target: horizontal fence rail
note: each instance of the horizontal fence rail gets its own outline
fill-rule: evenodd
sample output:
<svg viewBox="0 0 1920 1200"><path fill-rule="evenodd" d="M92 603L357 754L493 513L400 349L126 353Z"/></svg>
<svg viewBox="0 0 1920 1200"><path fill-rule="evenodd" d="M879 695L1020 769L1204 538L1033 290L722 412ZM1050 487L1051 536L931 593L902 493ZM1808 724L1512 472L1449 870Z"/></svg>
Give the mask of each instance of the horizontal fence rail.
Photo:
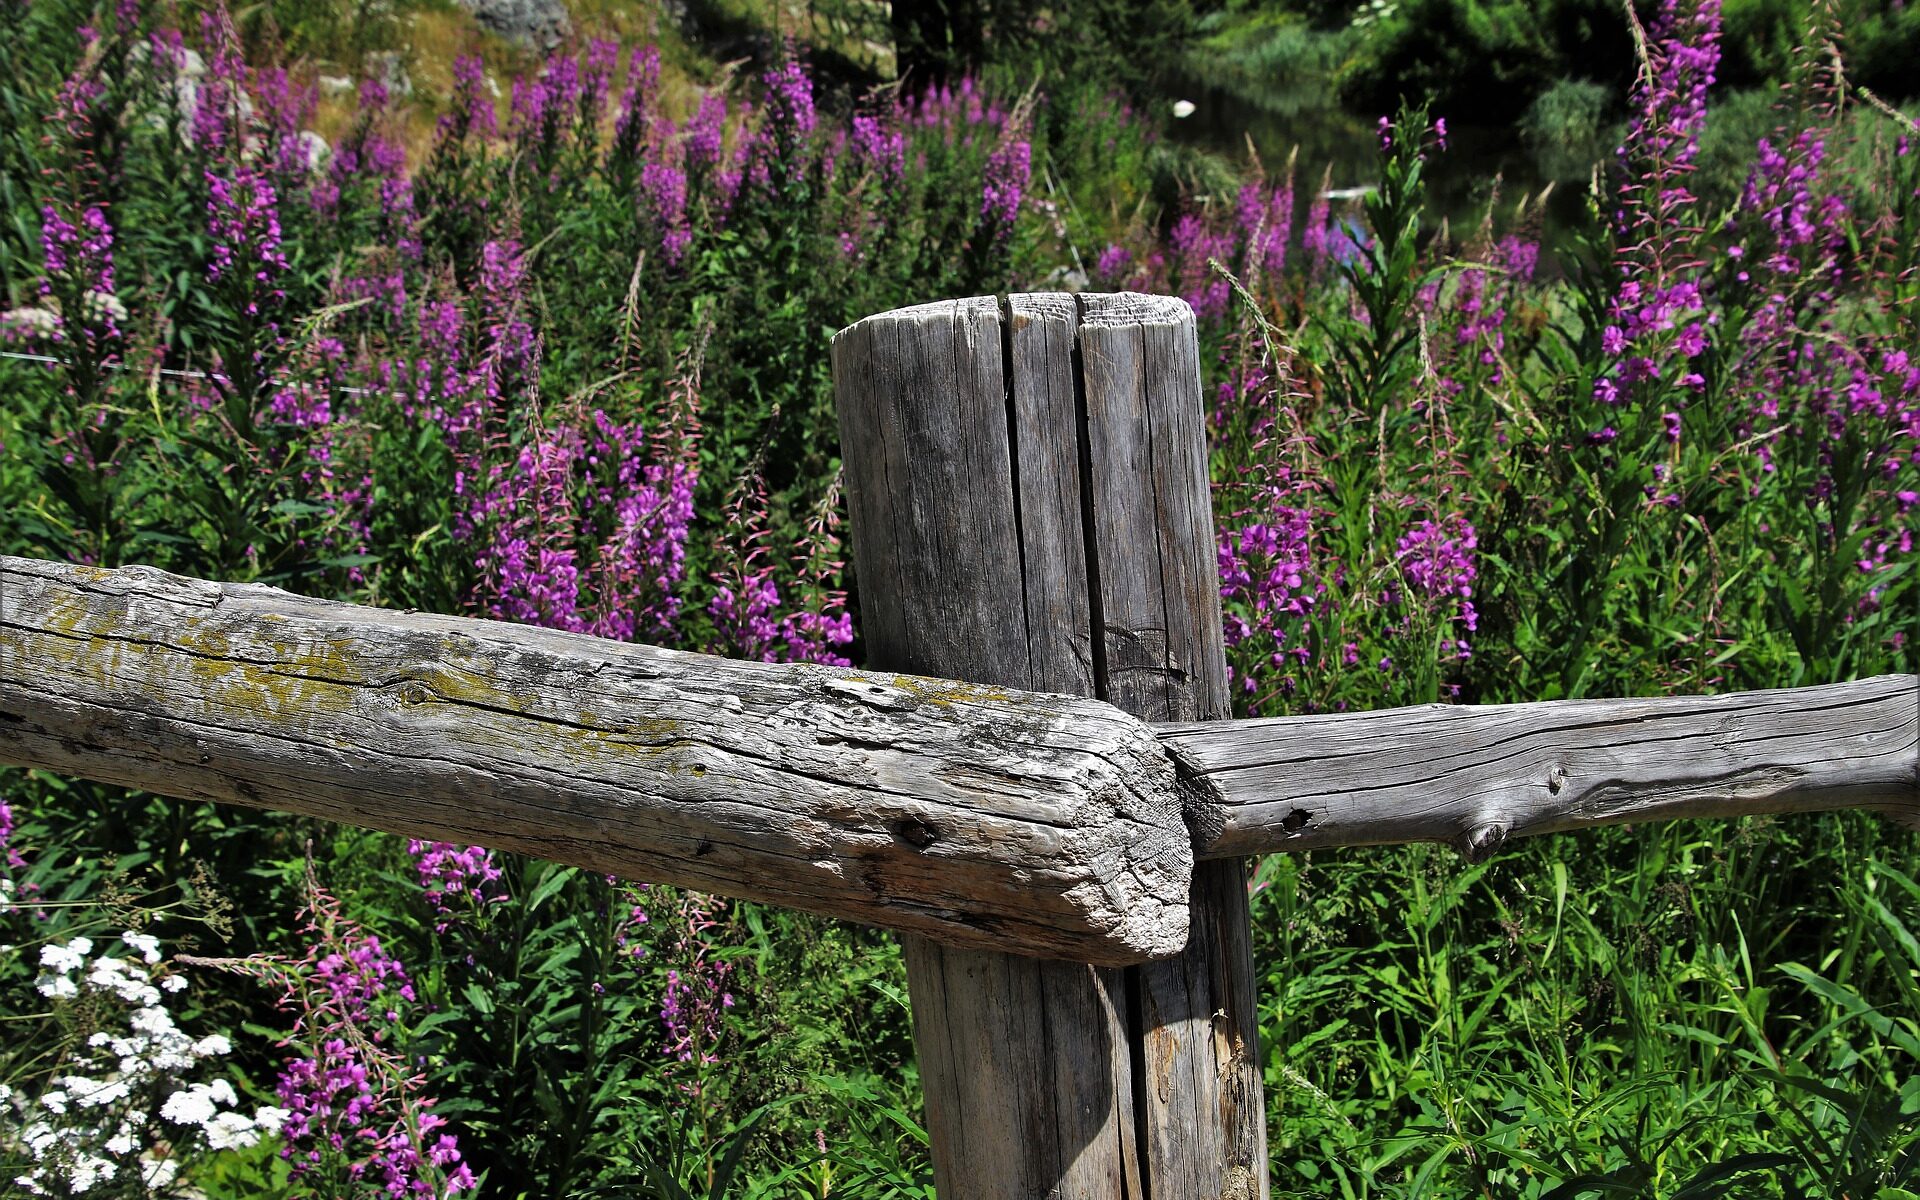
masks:
<svg viewBox="0 0 1920 1200"><path fill-rule="evenodd" d="M1155 727L1202 793L1188 805L1199 826L1200 857L1421 841L1452 843L1471 859L1487 855L1510 838L1632 822L1871 808L1911 827L1920 827L1920 676L1892 675L1837 684L1700 697L1570 700L1482 706L1434 705L1375 711Z"/></svg>
<svg viewBox="0 0 1920 1200"><path fill-rule="evenodd" d="M172 796L283 810L429 839L475 843L927 935L946 943L1112 966L1166 956L1185 944L1194 860L1341 846L1439 840L1482 856L1512 837L1637 821L1868 808L1920 827L1920 676L1898 675L1824 686L1691 698L1447 707L1151 726L1097 700L873 672L735 661L492 621L382 610L131 567L111 571L0 555L0 764L35 767Z"/></svg>
<svg viewBox="0 0 1920 1200"><path fill-rule="evenodd" d="M207 583L136 567L110 571L0 556L0 763L37 767L172 796L271 808L435 840L482 844L639 879L663 881L1028 955L1117 964L1176 953L1185 942L1192 853L1170 758L1144 724L1099 701L895 675L727 660L500 622L381 610L290 595L264 586Z"/></svg>

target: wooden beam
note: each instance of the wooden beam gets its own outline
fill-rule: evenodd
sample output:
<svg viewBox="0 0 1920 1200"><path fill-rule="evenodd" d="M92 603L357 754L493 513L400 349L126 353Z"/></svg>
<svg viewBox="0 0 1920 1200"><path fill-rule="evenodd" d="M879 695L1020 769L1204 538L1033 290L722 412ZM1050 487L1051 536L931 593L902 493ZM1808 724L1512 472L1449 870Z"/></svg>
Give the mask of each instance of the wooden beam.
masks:
<svg viewBox="0 0 1920 1200"><path fill-rule="evenodd" d="M986 297L913 307L868 318L838 334L832 348L862 632L870 664L996 684L1094 695L1071 348L1039 340L1040 322L1009 329L995 300ZM1125 993L1119 971L903 938L919 1072L938 1194L980 1200L1139 1198ZM1059 297L1051 306L1055 320L1072 318L1072 299Z"/></svg>
<svg viewBox="0 0 1920 1200"><path fill-rule="evenodd" d="M1231 711L1208 462L1206 415L1194 313L1183 299L1123 293L1081 295L1079 339L1098 656L1106 699L1143 719L1227 723ZM1270 1193L1259 1025L1245 861L1226 857L1196 866L1189 942L1180 954L1126 971L1135 1009L1132 1034L1139 1075L1135 1082L1146 1198L1265 1200Z"/></svg>
<svg viewBox="0 0 1920 1200"><path fill-rule="evenodd" d="M1686 698L1564 701L1482 706L1433 705L1389 710L1155 727L1195 784L1202 858L1344 846L1426 841L1453 843L1471 858L1489 853L1510 838L1631 822L1874 807L1907 825L1920 825L1920 675L1893 675L1831 685Z"/></svg>
<svg viewBox="0 0 1920 1200"><path fill-rule="evenodd" d="M1175 953L1186 943L1192 856L1172 763L1145 725L1099 702L899 675L728 660L496 622L374 609L289 595L267 587L208 583L136 567L110 571L0 556L0 764L35 767L171 796L277 809L429 839L482 844L635 878L662 881L925 934L953 945L1117 965Z"/></svg>
<svg viewBox="0 0 1920 1200"><path fill-rule="evenodd" d="M869 317L837 335L832 349L864 633L870 662L936 675L1105 697L1145 720L1223 718L1228 712L1197 349L1191 309L1167 297L1018 295L919 306ZM908 939L906 956L936 1184L941 1194L980 1200L1259 1200L1267 1194L1262 1098L1244 873L1238 862L1209 864L1194 877L1192 941L1178 957L1128 971L1102 971Z"/></svg>

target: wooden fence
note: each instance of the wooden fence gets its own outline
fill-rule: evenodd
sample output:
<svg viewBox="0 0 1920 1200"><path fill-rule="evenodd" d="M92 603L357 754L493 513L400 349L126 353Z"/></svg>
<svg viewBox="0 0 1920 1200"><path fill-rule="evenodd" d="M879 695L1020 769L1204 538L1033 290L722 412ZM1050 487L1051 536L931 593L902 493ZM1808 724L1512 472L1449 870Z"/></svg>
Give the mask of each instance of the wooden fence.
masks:
<svg viewBox="0 0 1920 1200"><path fill-rule="evenodd" d="M1483 856L1509 838L1627 821L1868 807L1920 824L1920 681L1912 676L1706 698L1572 701L1229 721L1193 315L1180 301L1133 295L1014 295L920 306L863 320L832 346L868 672L732 661L488 621L377 610L131 567L112 571L0 556L0 760L162 793L302 813L419 837L485 845L884 926L903 933L937 1186L958 1200L1248 1200L1268 1194L1244 859L1269 852L1431 839Z"/></svg>

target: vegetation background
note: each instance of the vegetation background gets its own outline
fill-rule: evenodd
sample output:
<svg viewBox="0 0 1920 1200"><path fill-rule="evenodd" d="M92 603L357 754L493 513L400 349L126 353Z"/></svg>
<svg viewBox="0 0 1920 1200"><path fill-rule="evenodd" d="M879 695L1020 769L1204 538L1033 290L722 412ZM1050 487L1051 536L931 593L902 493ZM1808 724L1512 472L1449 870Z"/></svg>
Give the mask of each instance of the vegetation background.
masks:
<svg viewBox="0 0 1920 1200"><path fill-rule="evenodd" d="M858 582L845 567L826 339L851 319L909 302L1016 288L1136 288L1184 295L1201 318L1231 660L1243 713L1763 688L1914 670L1913 534L1920 507L1920 155L1912 154L1920 9L1863 0L1514 0L950 2L581 1L514 41L447 0L270 0L249 4L0 0L0 551L196 574L767 659L858 662ZM899 950L878 932L525 859L0 772L0 1180L34 1195L930 1196ZM1856 815L1623 829L1519 845L1473 868L1426 846L1264 859L1252 895L1277 1196L1911 1197L1920 1193L1920 909L1913 836Z"/></svg>

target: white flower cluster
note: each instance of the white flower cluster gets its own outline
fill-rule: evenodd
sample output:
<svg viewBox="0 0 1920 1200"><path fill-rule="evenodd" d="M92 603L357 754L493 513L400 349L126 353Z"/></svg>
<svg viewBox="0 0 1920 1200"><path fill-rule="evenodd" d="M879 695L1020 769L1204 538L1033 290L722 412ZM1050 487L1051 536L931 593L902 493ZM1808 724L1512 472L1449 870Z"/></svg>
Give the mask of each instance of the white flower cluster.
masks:
<svg viewBox="0 0 1920 1200"><path fill-rule="evenodd" d="M83 1194L111 1184L131 1167L143 1189L166 1189L180 1172L180 1153L197 1135L214 1151L254 1145L263 1134L278 1132L286 1111L262 1106L250 1117L238 1111L239 1099L230 1081L188 1082L178 1078L200 1062L230 1054L229 1039L217 1034L195 1040L179 1029L164 1005L163 992L176 992L187 986L184 976L155 972L162 958L157 938L128 930L119 939L138 959L102 953L93 958L94 942L85 936L42 947L37 990L52 1001L85 1002L96 1012L102 1001L117 1001L126 1029L96 1032L64 1063L33 1104L0 1085L0 1118L25 1108L24 1125L12 1139L34 1167L13 1182L32 1194ZM0 1153L10 1139L0 1133Z"/></svg>
<svg viewBox="0 0 1920 1200"><path fill-rule="evenodd" d="M24 340L30 338L51 338L57 335L61 324L59 313L48 307L25 307L0 312L0 339L10 336Z"/></svg>
<svg viewBox="0 0 1920 1200"><path fill-rule="evenodd" d="M87 293L83 300L83 309L86 319L97 324L120 323L128 320L129 313L123 302L114 293L95 290Z"/></svg>

